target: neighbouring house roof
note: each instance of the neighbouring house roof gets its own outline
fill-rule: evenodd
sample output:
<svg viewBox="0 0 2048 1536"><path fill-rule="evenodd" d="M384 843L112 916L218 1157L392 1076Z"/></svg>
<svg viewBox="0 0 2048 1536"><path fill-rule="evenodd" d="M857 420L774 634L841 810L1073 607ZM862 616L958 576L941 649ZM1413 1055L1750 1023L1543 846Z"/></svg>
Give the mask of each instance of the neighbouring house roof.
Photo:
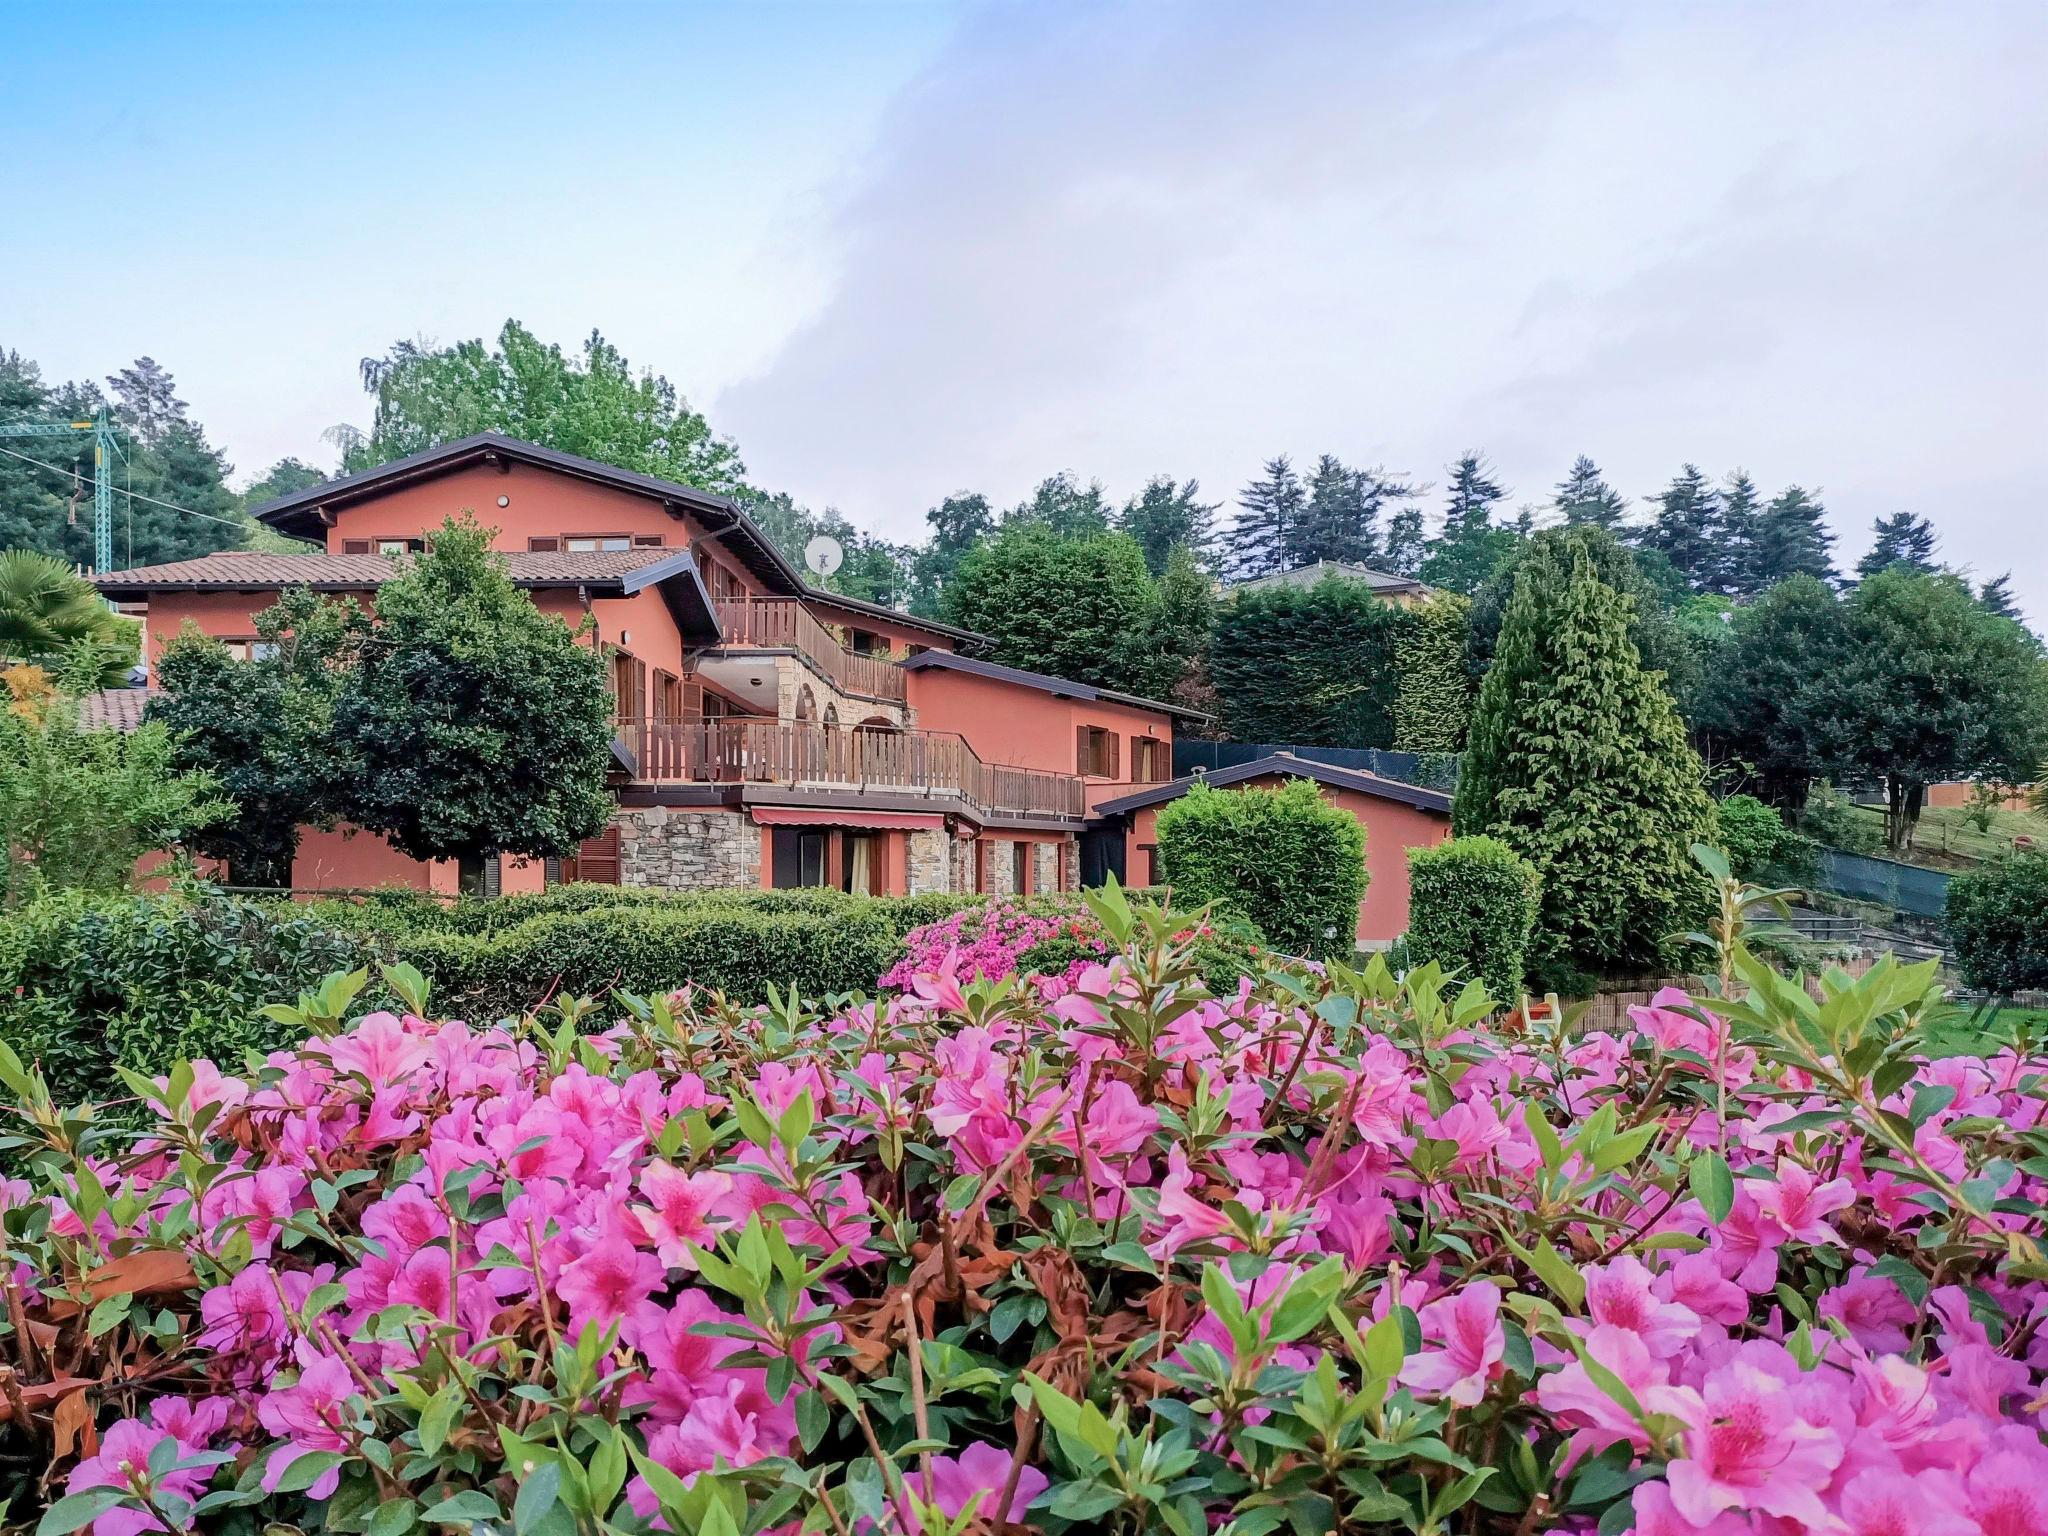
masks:
<svg viewBox="0 0 2048 1536"><path fill-rule="evenodd" d="M805 596L813 601L884 619L894 623L966 643L987 643L988 636L937 620L913 615L882 604L841 594L812 586L806 586Z"/></svg>
<svg viewBox="0 0 2048 1536"><path fill-rule="evenodd" d="M1231 584L1231 590L1259 589L1277 586L1310 587L1328 578L1359 582L1380 593L1419 593L1433 590L1419 580L1347 562L1320 560L1312 563Z"/></svg>
<svg viewBox="0 0 2048 1536"><path fill-rule="evenodd" d="M108 729L132 733L140 724L151 692L143 688L109 688L82 695L78 702L78 724L81 729L90 730Z"/></svg>
<svg viewBox="0 0 2048 1536"><path fill-rule="evenodd" d="M92 578L100 593L114 600L144 598L155 592L263 591L302 587L323 592L361 592L373 590L396 575L398 561L381 555L281 554L225 550L196 559L128 569ZM637 549L575 553L513 551L504 556L513 583L526 589L585 589L595 596L629 596L652 587L660 589L687 640L715 644L721 633L695 558L685 549Z"/></svg>
<svg viewBox="0 0 2048 1536"><path fill-rule="evenodd" d="M784 593L801 594L806 588L801 574L733 499L548 448L492 431L464 438L287 495L252 509L253 517L283 533L317 542L324 539L326 522L322 514L412 481L427 479L476 463L522 462L659 501L671 512L688 511L706 525L707 534L728 543L756 575Z"/></svg>
<svg viewBox="0 0 2048 1536"><path fill-rule="evenodd" d="M1277 753L1241 765L1177 778L1095 806L1094 816L1110 816L1158 805L1182 796L1196 783L1225 787L1276 775L1305 778L1329 787L1346 789L1448 816L1453 799L1449 794L1285 753Z"/></svg>
<svg viewBox="0 0 2048 1536"><path fill-rule="evenodd" d="M938 669L965 673L1082 701L1104 701L1187 719L1208 720L1209 715L1178 705L1106 689L1068 679L943 652L926 651L896 664L907 671Z"/></svg>

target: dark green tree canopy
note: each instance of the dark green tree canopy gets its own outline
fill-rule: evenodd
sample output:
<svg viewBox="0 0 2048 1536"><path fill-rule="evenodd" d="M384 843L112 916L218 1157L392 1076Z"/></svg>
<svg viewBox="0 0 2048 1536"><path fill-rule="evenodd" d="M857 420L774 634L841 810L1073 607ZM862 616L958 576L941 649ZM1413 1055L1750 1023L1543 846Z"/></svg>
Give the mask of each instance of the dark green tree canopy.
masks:
<svg viewBox="0 0 2048 1536"><path fill-rule="evenodd" d="M1846 601L1847 639L1832 664L1818 668L1800 699L1802 713L1825 728L1820 769L1844 783L1883 783L1888 797L1887 839L1894 848L1910 843L1924 786L1947 779L1983 776L2020 784L2034 779L2048 755L2048 670L2040 643L2017 623L1988 614L1960 578L1895 562L1863 580Z"/></svg>
<svg viewBox="0 0 2048 1536"><path fill-rule="evenodd" d="M1537 966L1552 978L1566 971L1611 973L1653 968L1694 918L1705 889L1689 849L1711 835L1713 821L1700 762L1686 742L1683 723L1658 674L1643 665L1630 634L1634 599L1601 581L1582 541L1592 530L1570 530L1562 585L1550 560L1526 562L1518 575L1470 728L1452 815L1457 833L1496 836L1535 867L1543 882Z"/></svg>
<svg viewBox="0 0 2048 1536"><path fill-rule="evenodd" d="M1031 498L1012 509L1003 518L1003 526L1037 526L1061 538L1084 538L1109 531L1111 508L1100 480L1081 485L1071 472L1064 471L1040 481Z"/></svg>
<svg viewBox="0 0 2048 1536"><path fill-rule="evenodd" d="M402 340L382 357L363 359L362 380L376 401L371 432L350 451L347 468L362 469L482 431L494 430L545 446L716 493L743 494L745 469L732 442L714 433L664 376L633 368L618 350L593 329L577 357L539 339L517 321L507 320L493 346L478 338L443 347Z"/></svg>
<svg viewBox="0 0 2048 1536"><path fill-rule="evenodd" d="M1476 591L1511 555L1519 541L1514 532L1493 523L1492 508L1508 494L1479 453L1468 453L1451 467L1443 526L1421 563L1420 578L1433 586L1468 595Z"/></svg>
<svg viewBox="0 0 2048 1536"><path fill-rule="evenodd" d="M1180 482L1162 474L1149 480L1139 495L1126 502L1116 517L1117 530L1133 538L1143 551L1148 569L1155 578L1165 575L1173 550L1186 549L1199 564L1208 560L1215 538L1214 515L1219 505L1200 500L1198 482L1192 479Z"/></svg>
<svg viewBox="0 0 2048 1536"><path fill-rule="evenodd" d="M334 739L358 777L348 796L347 816L418 859L458 859L468 866L497 853L561 857L607 825L613 806L605 784L614 733L604 658L557 618L542 613L509 580L502 557L490 552L487 530L451 519L435 535L430 553L411 561L378 591L375 629L360 647L360 659L334 708Z"/></svg>
<svg viewBox="0 0 2048 1536"><path fill-rule="evenodd" d="M1637 532L1637 544L1666 558L1692 589L1709 588L1718 575L1719 549L1717 538L1720 498L1698 466L1687 463L1666 489L1654 498L1656 509L1652 522Z"/></svg>
<svg viewBox="0 0 2048 1536"><path fill-rule="evenodd" d="M1787 488L1769 503L1759 523L1750 561L1748 591L1759 594L1794 576L1808 576L1831 584L1838 579L1830 556L1835 537L1825 524L1825 509L1818 500L1796 484Z"/></svg>
<svg viewBox="0 0 2048 1536"><path fill-rule="evenodd" d="M992 661L1134 692L1139 681L1156 685L1160 677L1148 652L1159 598L1137 543L1122 533L1063 539L1041 524L1007 525L997 539L969 551L941 595L946 619L990 637Z"/></svg>
<svg viewBox="0 0 2048 1536"><path fill-rule="evenodd" d="M1938 569L1933 555L1939 539L1928 518L1908 511L1878 517L1873 524L1875 539L1871 548L1859 562L1857 569L1860 578L1869 578L1895 565L1902 565L1919 572L1930 573Z"/></svg>
<svg viewBox="0 0 2048 1536"><path fill-rule="evenodd" d="M147 715L171 731L179 767L212 773L235 804L235 813L198 834L197 851L226 861L233 884L287 888L302 826L329 826L346 811L361 769L334 736L335 707L370 628L354 601L332 602L297 588L254 619L261 642L253 659L237 659L218 641L189 626L165 646Z"/></svg>
<svg viewBox="0 0 2048 1536"><path fill-rule="evenodd" d="M1589 456L1579 455L1565 478L1556 487L1553 506L1564 522L1571 525L1590 524L1611 530L1617 527L1626 515L1627 501L1607 483L1595 462Z"/></svg>
<svg viewBox="0 0 2048 1536"><path fill-rule="evenodd" d="M1231 575L1241 581L1287 568L1306 503L1306 493L1287 455L1281 453L1265 463L1261 477L1248 484L1239 495L1239 512L1230 529L1227 561Z"/></svg>
<svg viewBox="0 0 2048 1536"><path fill-rule="evenodd" d="M1398 685L1397 645L1412 617L1381 600L1367 585L1333 576L1307 588L1285 586L1235 591L1218 609L1208 657L1208 671L1226 732L1237 740L1365 747L1391 747Z"/></svg>

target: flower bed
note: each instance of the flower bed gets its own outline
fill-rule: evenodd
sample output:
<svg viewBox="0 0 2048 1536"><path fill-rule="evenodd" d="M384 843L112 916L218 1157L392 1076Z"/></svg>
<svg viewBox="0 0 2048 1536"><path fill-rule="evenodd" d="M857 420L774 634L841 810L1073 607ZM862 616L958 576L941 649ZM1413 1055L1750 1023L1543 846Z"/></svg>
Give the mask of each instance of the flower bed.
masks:
<svg viewBox="0 0 2048 1536"><path fill-rule="evenodd" d="M819 1018L792 1001L754 1014L661 998L598 1035L572 1014L483 1029L428 1021L415 977L392 978L414 1007L329 1030L348 1009L344 982L296 1012L313 1037L242 1078L201 1062L131 1086L157 1113L141 1142L57 1108L4 1052L30 1177L6 1186L5 1469L14 1521L47 1504L43 1532L293 1528L393 1536L422 1525L553 1536L579 1531L755 1532L1264 1531L2018 1532L2048 1529L2048 1454L2041 1442L2042 1063L1916 1059L1932 973L1883 965L1818 1003L1738 953L1729 963L1753 991L1710 1014L1668 994L1619 1034L1500 1040L1473 1031L1488 1006L1419 973L1288 971L1219 999L1203 992L1181 920L1109 900L1097 915L1118 954L1050 1002L1025 981L964 981L957 962L913 975L904 1001Z"/></svg>

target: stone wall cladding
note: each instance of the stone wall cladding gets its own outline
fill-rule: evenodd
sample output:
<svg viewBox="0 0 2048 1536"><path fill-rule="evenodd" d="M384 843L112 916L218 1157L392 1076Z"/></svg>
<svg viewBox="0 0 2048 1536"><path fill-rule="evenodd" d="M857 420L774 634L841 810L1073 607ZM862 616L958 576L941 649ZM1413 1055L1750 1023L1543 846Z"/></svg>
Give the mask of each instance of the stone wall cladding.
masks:
<svg viewBox="0 0 2048 1536"><path fill-rule="evenodd" d="M951 873L950 890L957 893L976 891L976 862L974 841L954 838L952 842L950 861Z"/></svg>
<svg viewBox="0 0 2048 1536"><path fill-rule="evenodd" d="M944 828L913 829L908 835L908 892L914 895L947 891L951 889L949 844L954 841Z"/></svg>
<svg viewBox="0 0 2048 1536"><path fill-rule="evenodd" d="M998 895L1010 895L1016 891L1014 851L1017 845L1008 839L999 839L986 844L990 893Z"/></svg>
<svg viewBox="0 0 2048 1536"><path fill-rule="evenodd" d="M622 885L683 890L759 887L760 881L760 830L741 812L687 810L658 807L622 808L617 815L620 838L620 878Z"/></svg>
<svg viewBox="0 0 2048 1536"><path fill-rule="evenodd" d="M1034 892L1051 893L1063 889L1060 875L1064 842L1038 842L1031 844L1033 861L1031 887Z"/></svg>

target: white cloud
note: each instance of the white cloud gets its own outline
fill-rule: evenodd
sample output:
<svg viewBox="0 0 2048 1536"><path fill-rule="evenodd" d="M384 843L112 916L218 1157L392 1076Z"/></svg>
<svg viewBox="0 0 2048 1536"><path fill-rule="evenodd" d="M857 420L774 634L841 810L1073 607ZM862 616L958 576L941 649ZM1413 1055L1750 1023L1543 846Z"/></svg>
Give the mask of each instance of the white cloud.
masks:
<svg viewBox="0 0 2048 1536"><path fill-rule="evenodd" d="M1716 5L1695 7L1163 6L1142 1L1081 9L1000 6L976 13L897 101L825 230L832 293L765 369L711 402L762 480L902 537L917 533L922 508L963 485L1009 499L1063 466L1129 490L1151 472L1198 474L1213 492L1234 491L1275 450L1379 460L1428 478L1468 446L1488 449L1521 500L1540 500L1576 452L1591 452L1628 494L1653 491L1683 460L1821 487L1852 553L1873 515L1907 506L1937 518L1949 557L1990 573L2012 564L2038 615L2048 610L2048 554L2022 534L2039 470L2038 425L2048 411L2048 310L2037 285L2048 228L2048 104L2037 87L2048 59L2048 11L2029 6Z"/></svg>

